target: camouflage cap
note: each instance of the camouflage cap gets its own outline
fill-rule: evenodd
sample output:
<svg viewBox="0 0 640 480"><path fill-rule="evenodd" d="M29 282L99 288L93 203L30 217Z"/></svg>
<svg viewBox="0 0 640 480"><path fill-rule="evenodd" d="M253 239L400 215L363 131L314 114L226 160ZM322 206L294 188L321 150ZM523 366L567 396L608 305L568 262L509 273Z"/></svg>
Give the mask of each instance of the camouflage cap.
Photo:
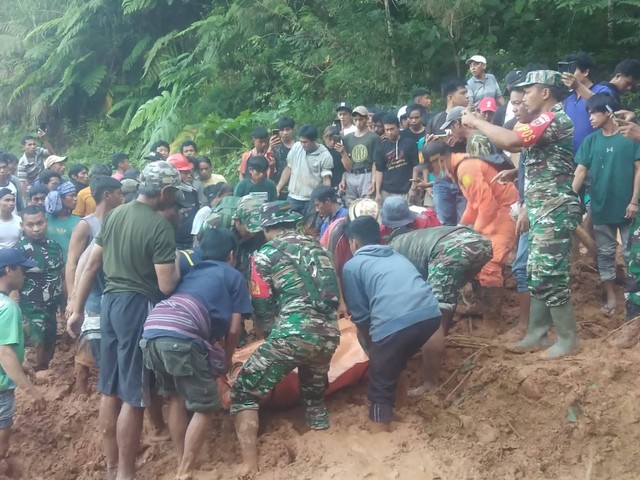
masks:
<svg viewBox="0 0 640 480"><path fill-rule="evenodd" d="M180 182L180 175L179 171L166 161L156 161L145 166L141 174L139 188L145 188L157 190L167 187L177 187Z"/></svg>
<svg viewBox="0 0 640 480"><path fill-rule="evenodd" d="M517 87L525 87L537 84L548 86L563 88L566 88L563 82L561 73L551 70L537 70L528 72L524 81L515 85Z"/></svg>
<svg viewBox="0 0 640 480"><path fill-rule="evenodd" d="M300 221L303 217L301 214L293 210L290 203L287 201L274 201L262 205L260 209L261 227L266 227L284 223L291 223Z"/></svg>
<svg viewBox="0 0 640 480"><path fill-rule="evenodd" d="M250 194L241 198L237 205L237 207L234 218L240 221L250 233L259 233L262 229L261 208L265 203L263 196L252 195Z"/></svg>

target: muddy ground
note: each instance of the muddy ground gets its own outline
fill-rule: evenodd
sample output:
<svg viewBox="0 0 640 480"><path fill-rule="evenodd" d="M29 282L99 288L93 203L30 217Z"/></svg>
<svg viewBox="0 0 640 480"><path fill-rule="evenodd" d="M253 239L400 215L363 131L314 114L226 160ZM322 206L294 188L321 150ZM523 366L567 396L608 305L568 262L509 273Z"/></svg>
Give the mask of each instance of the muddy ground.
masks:
<svg viewBox="0 0 640 480"><path fill-rule="evenodd" d="M418 479L422 480L529 479L640 479L640 346L621 351L602 338L623 322L623 300L620 288L618 314L608 319L600 313L601 300L596 273L585 271L574 274L573 297L581 327L582 351L574 357L555 361L539 361L536 354L514 355L497 346L483 346L488 342L482 321L474 320L471 333L466 317L458 322L448 347L441 381L449 380L437 392L418 399L410 399L408 407L398 410L394 432L372 435L367 432L366 382L339 392L328 399L332 428L322 432L306 430L301 409L262 412L260 444L261 479ZM26 479L104 479L104 462L97 423L99 395L81 396L73 393L73 346L61 333L60 349L49 372L40 372L37 381L45 390L49 405L43 416L32 411L29 400L20 392L12 450L23 459ZM220 413L204 449L197 479L232 479L239 453L231 417ZM153 444L145 440L139 455L139 479L172 479L176 462L170 442ZM513 291L503 311L504 328L515 321L518 309ZM416 385L417 358L411 364L412 380Z"/></svg>

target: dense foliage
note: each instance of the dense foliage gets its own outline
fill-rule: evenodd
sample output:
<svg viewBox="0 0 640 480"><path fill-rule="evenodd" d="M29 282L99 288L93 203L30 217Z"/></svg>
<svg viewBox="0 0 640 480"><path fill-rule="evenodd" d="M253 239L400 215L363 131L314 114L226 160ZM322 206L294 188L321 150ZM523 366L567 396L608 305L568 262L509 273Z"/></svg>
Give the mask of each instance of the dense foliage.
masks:
<svg viewBox="0 0 640 480"><path fill-rule="evenodd" d="M581 49L594 55L604 80L617 61L635 53L640 42L640 0L275 0L16 0L4 3L0 13L0 96L1 148L19 150L18 137L27 131L32 132L39 121L46 121L57 146L86 161L99 161L115 150L126 150L138 156L151 142L160 138L175 142L187 137L195 138L218 162L219 168L232 168L228 159L249 142L248 133L256 123L269 124L285 112L299 121L328 122L332 117L332 106L339 100L389 107L406 103L413 86L428 86L437 91L443 78L466 74L463 58L477 52L489 58L490 69L501 79L510 69L535 61L553 66L563 54Z"/></svg>

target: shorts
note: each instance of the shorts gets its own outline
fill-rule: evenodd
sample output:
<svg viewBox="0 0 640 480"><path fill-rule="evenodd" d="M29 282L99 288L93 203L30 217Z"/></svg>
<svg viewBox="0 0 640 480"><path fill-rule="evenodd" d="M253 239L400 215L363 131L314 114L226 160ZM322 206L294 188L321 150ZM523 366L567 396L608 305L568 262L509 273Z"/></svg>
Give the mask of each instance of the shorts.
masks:
<svg viewBox="0 0 640 480"><path fill-rule="evenodd" d="M194 412L208 412L220 407L220 403L214 375L211 370L208 351L195 341L166 336L147 340L143 339L139 342L143 353L144 364L154 375L159 394L163 396L178 395L184 399L187 410Z"/></svg>
<svg viewBox="0 0 640 480"><path fill-rule="evenodd" d="M6 390L0 391L0 430L9 429L13 424L13 418L15 414L16 410L16 404L14 388Z"/></svg>
<svg viewBox="0 0 640 480"><path fill-rule="evenodd" d="M144 295L136 292L108 292L103 295L101 315L101 334L98 390L104 395L115 395L124 402L135 407L146 407L143 398L143 364L142 351L139 346L145 320L151 310L152 305Z"/></svg>
<svg viewBox="0 0 640 480"><path fill-rule="evenodd" d="M369 419L375 422L389 423L393 418L393 408L395 401L395 391L399 376L406 367L408 361L427 341L439 329L441 317L435 317L409 326L377 342L372 342L369 349L369 375L368 398L370 402Z"/></svg>

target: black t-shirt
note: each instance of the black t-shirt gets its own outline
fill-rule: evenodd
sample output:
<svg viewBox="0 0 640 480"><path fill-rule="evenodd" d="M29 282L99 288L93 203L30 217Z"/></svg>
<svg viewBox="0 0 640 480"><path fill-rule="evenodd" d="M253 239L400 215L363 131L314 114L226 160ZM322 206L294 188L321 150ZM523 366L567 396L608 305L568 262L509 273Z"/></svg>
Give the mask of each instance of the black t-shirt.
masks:
<svg viewBox="0 0 640 480"><path fill-rule="evenodd" d="M419 133L415 133L409 128L405 128L407 129L402 130L400 134L401 138L407 138L413 140L417 147L418 142L421 138L425 137L426 131L427 130L423 130L423 131Z"/></svg>
<svg viewBox="0 0 640 480"><path fill-rule="evenodd" d="M275 161L276 171L274 175L273 180L277 185L281 177L283 171L287 165L287 156L291 149L282 143L280 143L274 147L274 155Z"/></svg>
<svg viewBox="0 0 640 480"><path fill-rule="evenodd" d="M182 191L187 202L193 205L193 207L183 212L183 216L180 225L175 234L176 244L179 249L189 249L193 244L193 237L191 234L193 224L196 214L200 207L198 200L198 195L197 190L193 189L189 191Z"/></svg>
<svg viewBox="0 0 640 480"><path fill-rule="evenodd" d="M333 161L333 168L331 169L332 173L331 184L333 188L337 188L342 179L345 170L344 166L342 162L342 157L340 153L336 150L332 148L327 147L332 157Z"/></svg>
<svg viewBox="0 0 640 480"><path fill-rule="evenodd" d="M410 190L413 168L418 162L417 144L414 142L412 137L407 136L401 137L397 142L389 140L384 140L376 150L374 154L374 159L377 170L383 173L381 188L386 192L398 194L405 194Z"/></svg>

